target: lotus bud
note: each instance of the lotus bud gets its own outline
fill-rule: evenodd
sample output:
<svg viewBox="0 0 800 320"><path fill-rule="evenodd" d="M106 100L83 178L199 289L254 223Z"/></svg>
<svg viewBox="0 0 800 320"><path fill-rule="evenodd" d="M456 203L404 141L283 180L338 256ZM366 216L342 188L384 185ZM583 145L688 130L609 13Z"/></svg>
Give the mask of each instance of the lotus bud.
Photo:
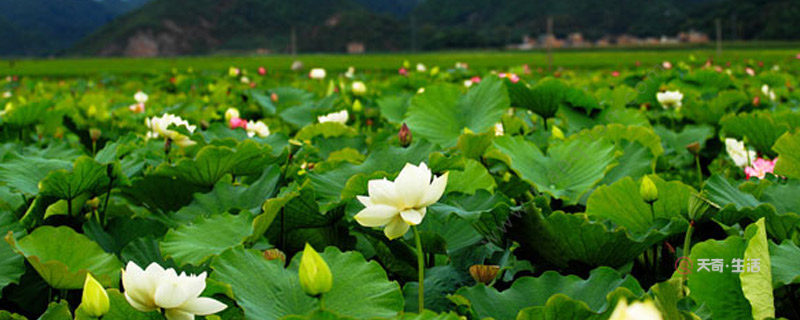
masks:
<svg viewBox="0 0 800 320"><path fill-rule="evenodd" d="M271 93L270 98L273 103L274 103L278 102L279 98L279 97L276 93L272 92L274 93Z"/></svg>
<svg viewBox="0 0 800 320"><path fill-rule="evenodd" d="M658 200L658 190L656 186L652 180L648 176L644 176L641 183L640 188L640 194L645 202L652 203Z"/></svg>
<svg viewBox="0 0 800 320"><path fill-rule="evenodd" d="M90 139L91 137L92 142L95 142L100 138L101 134L101 130L96 128L91 128L89 131Z"/></svg>
<svg viewBox="0 0 800 320"><path fill-rule="evenodd" d="M352 110L355 112L360 112L363 110L363 106L360 102L359 100L355 100L352 106Z"/></svg>
<svg viewBox="0 0 800 320"><path fill-rule="evenodd" d="M86 205L87 205L93 209L93 210L97 210L99 207L100 202L99 198L95 197L91 199L87 201L86 200Z"/></svg>
<svg viewBox="0 0 800 320"><path fill-rule="evenodd" d="M280 250L276 248L272 248L274 249L269 249L264 251L263 255L266 260L274 260L278 259L285 263L286 259L286 257L284 253Z"/></svg>
<svg viewBox="0 0 800 320"><path fill-rule="evenodd" d="M686 148L689 152L696 156L699 154L701 147L699 143L698 142L694 142L692 143L687 145Z"/></svg>
<svg viewBox="0 0 800 320"><path fill-rule="evenodd" d="M306 244L302 256L299 268L299 280L302 288L308 295L315 296L325 293L331 290L332 284L332 274L327 264L317 252L307 243Z"/></svg>
<svg viewBox="0 0 800 320"><path fill-rule="evenodd" d="M410 145L413 137L411 132L406 123L403 123L398 133L398 136L401 146L406 147Z"/></svg>
<svg viewBox="0 0 800 320"><path fill-rule="evenodd" d="M230 120L236 118L240 118L240 114L237 108L228 108L225 112L224 117L226 122L230 122Z"/></svg>
<svg viewBox="0 0 800 320"><path fill-rule="evenodd" d="M563 132L559 127L555 126L553 126L552 131L552 136L557 139L564 140L565 138L565 136Z"/></svg>
<svg viewBox="0 0 800 320"><path fill-rule="evenodd" d="M629 305L624 298L620 299L610 317L609 320L638 320L642 319L655 320L659 320L663 319L662 315L654 303L649 300L642 302L635 302Z"/></svg>
<svg viewBox="0 0 800 320"><path fill-rule="evenodd" d="M695 221L702 220L704 215L710 207L709 203L703 199L700 195L694 195L689 198L688 203L688 216L691 221Z"/></svg>
<svg viewBox="0 0 800 320"><path fill-rule="evenodd" d="M469 273L476 282L482 283L486 285L493 281L496 277L499 271L499 266L495 265L472 265L469 269Z"/></svg>
<svg viewBox="0 0 800 320"><path fill-rule="evenodd" d="M101 317L109 311L110 307L110 302L106 291L99 282L92 277L90 273L87 273L84 285L80 307L87 315L94 317Z"/></svg>

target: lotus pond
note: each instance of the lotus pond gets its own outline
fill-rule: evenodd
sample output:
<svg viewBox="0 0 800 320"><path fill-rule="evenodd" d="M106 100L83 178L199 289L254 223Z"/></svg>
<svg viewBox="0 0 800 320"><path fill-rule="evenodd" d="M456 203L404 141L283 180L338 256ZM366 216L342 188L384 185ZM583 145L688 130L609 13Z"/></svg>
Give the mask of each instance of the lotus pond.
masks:
<svg viewBox="0 0 800 320"><path fill-rule="evenodd" d="M495 71L462 63L435 66L407 62L393 70L350 69L346 72L307 68L294 71L231 67L226 73L197 67L156 74L54 77L9 75L0 85L0 233L0 319L457 319L800 319L800 60L790 55L775 62L675 60L616 69L551 71L523 64Z"/></svg>

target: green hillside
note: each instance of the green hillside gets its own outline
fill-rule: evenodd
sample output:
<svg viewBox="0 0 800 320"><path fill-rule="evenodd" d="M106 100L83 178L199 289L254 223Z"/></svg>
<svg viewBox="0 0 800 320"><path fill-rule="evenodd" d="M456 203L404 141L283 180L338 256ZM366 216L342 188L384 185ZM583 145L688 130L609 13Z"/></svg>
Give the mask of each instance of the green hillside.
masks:
<svg viewBox="0 0 800 320"><path fill-rule="evenodd" d="M572 32L580 32L590 41L608 35L627 34L642 37L674 36L679 32L693 30L714 34L714 19L721 18L723 23L723 38L727 40L776 40L800 39L800 31L789 24L800 12L800 2L793 0L659 0L649 1L619 0L605 1L601 4L587 0L541 1L517 0L494 1L488 0L401 0L303 0L291 1L269 0L234 0L222 1L154 0L144 6L113 21L79 43L68 53L82 55L180 55L261 50L273 53L289 53L292 27L296 33L299 52L344 52L348 43L361 41L370 52L401 51L416 48L426 50L442 50L464 48L501 48L520 41L524 35L537 36L544 33L547 17L553 17L556 36L563 37Z"/></svg>

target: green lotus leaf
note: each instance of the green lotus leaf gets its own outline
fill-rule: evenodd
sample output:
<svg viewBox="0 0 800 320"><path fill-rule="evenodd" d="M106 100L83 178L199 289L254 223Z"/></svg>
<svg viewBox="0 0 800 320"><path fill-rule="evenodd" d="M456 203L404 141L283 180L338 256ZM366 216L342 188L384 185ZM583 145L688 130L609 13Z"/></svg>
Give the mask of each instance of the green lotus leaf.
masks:
<svg viewBox="0 0 800 320"><path fill-rule="evenodd" d="M72 314L69 307L69 303L65 300L61 300L60 302L51 302L48 306L44 313L37 320L72 320L73 318Z"/></svg>
<svg viewBox="0 0 800 320"><path fill-rule="evenodd" d="M785 240L780 245L770 242L769 247L770 259L772 266L773 285L776 289L786 285L800 283L800 265L796 262L800 260L800 248L790 240Z"/></svg>
<svg viewBox="0 0 800 320"><path fill-rule="evenodd" d="M508 82L506 84L508 88L509 95L512 106L518 107L530 110L537 114L543 118L550 118L554 116L559 107L563 102L569 89L564 83L559 80L551 78L545 78L531 88L521 81L515 84Z"/></svg>
<svg viewBox="0 0 800 320"><path fill-rule="evenodd" d="M376 101L381 114L381 116L391 123L400 125L403 122L410 103L411 96L406 94L401 95L389 95L383 96Z"/></svg>
<svg viewBox="0 0 800 320"><path fill-rule="evenodd" d="M658 200L653 203L653 211L643 199L639 191L641 183L634 181L631 177L626 177L608 186L600 186L592 193L587 202L586 214L611 220L616 224L624 227L634 234L638 235L648 232L656 219L679 219L688 220L688 205L689 199L695 191L690 187L678 181L667 182L651 174L650 179L655 183L659 195Z"/></svg>
<svg viewBox="0 0 800 320"><path fill-rule="evenodd" d="M70 200L85 192L94 193L107 186L110 180L107 174L107 167L86 156L82 156L75 161L72 172L65 170L57 170L49 173L39 184L39 193L44 196L50 196Z"/></svg>
<svg viewBox="0 0 800 320"><path fill-rule="evenodd" d="M720 124L727 135L739 139L743 139L756 150L771 157L777 153L772 148L778 139L782 135L792 129L789 124L774 118L772 113L764 111L756 111L751 113L728 114L720 120Z"/></svg>
<svg viewBox="0 0 800 320"><path fill-rule="evenodd" d="M434 150L434 146L423 141L415 141L412 145L407 148L395 146L383 145L378 147L372 151L364 162L358 165L350 163L341 163L334 169L322 172L313 172L309 175L312 185L321 199L320 204L323 208L327 209L344 199L342 197L342 192L349 179L358 173L370 174L377 171L394 172L399 172L407 162L417 165L421 162L427 160L429 154Z"/></svg>
<svg viewBox="0 0 800 320"><path fill-rule="evenodd" d="M228 174L239 176L246 175L260 174L269 163L273 160L271 156L271 148L267 145L263 145L251 140L245 140L233 148L223 146L209 145L202 148L193 159L186 158L181 159L174 164L163 163L155 169L154 175L176 178L198 186L207 187L212 187L219 179Z"/></svg>
<svg viewBox="0 0 800 320"><path fill-rule="evenodd" d="M297 271L301 254L296 255L288 268L284 268L279 260L266 261L259 252L238 247L227 250L213 260L211 267L214 271L211 278L230 284L237 302L244 310L245 318L262 320L277 319L287 315L309 315L320 307L318 300L307 296L300 287ZM402 310L403 300L399 285L395 282L388 280L385 271L375 262L368 262L357 252L342 253L336 248L328 247L321 254L333 273L333 285L331 290L321 296L325 310L341 316L358 318L389 317L395 316Z"/></svg>
<svg viewBox="0 0 800 320"><path fill-rule="evenodd" d="M755 272L743 272L739 274L742 285L742 292L752 307L752 312L754 319L775 318L775 308L774 303L770 254L768 247L768 242L764 222L764 218L760 218L756 223L749 225L745 232L744 236L747 242L743 257L745 262L758 260L760 264L759 271Z"/></svg>
<svg viewBox="0 0 800 320"><path fill-rule="evenodd" d="M732 203L738 210L745 207L757 207L760 203L753 195L743 192L735 187L723 177L719 175L713 175L704 183L704 190L706 193L709 200L721 207Z"/></svg>
<svg viewBox="0 0 800 320"><path fill-rule="evenodd" d="M107 287L113 287L117 285L122 264L114 255L104 252L100 246L86 237L65 226L60 227L42 226L17 241L7 236L6 241L10 243L16 252L24 256L44 280L54 288L59 289L77 289L82 288L87 272L91 272L94 277L102 284Z"/></svg>
<svg viewBox="0 0 800 320"><path fill-rule="evenodd" d="M420 137L444 147L451 147L455 145L460 134L467 129L476 133L482 133L492 128L500 120L502 115L509 106L509 99L505 87L500 79L492 76L484 79L477 85L469 90L466 95L461 96L459 87L444 85L437 85L426 87L424 92L413 97L407 113L406 122L414 137Z"/></svg>
<svg viewBox="0 0 800 320"><path fill-rule="evenodd" d="M188 264L198 265L229 248L242 244L247 237L251 235L251 226L252 216L247 212L243 212L238 215L223 213L200 218L189 224L183 224L176 228L168 231L159 245L166 258L172 258L181 265Z"/></svg>
<svg viewBox="0 0 800 320"><path fill-rule="evenodd" d="M509 157L509 166L524 180L532 184L539 190L561 199L568 203L577 203L579 199L604 177L606 172L612 168L615 164L614 146L604 139L592 140L588 137L561 142L551 146L548 150L546 157L536 145L520 136L515 137L503 136L495 139L494 146L505 155Z"/></svg>
<svg viewBox="0 0 800 320"><path fill-rule="evenodd" d="M748 103L748 96L743 92L736 90L722 91L710 101L698 100L691 103L685 103L682 107L682 113L688 118L697 123L716 124L725 116L727 112L736 112L744 105Z"/></svg>
<svg viewBox="0 0 800 320"><path fill-rule="evenodd" d="M40 122L42 119L46 119L48 111L53 105L53 103L46 101L41 101L39 102L34 102L19 106L14 107L3 115L3 122L19 126L25 126Z"/></svg>
<svg viewBox="0 0 800 320"><path fill-rule="evenodd" d="M5 182L8 186L27 195L36 195L39 191L38 183L48 175L51 171L60 170L65 170L71 167L71 162L58 159L51 159L33 156L19 156L15 155L9 159L4 160L0 165L0 179Z"/></svg>
<svg viewBox="0 0 800 320"><path fill-rule="evenodd" d="M485 167L480 162L467 158L465 167L463 171L454 170L449 173L446 192L459 192L469 194L473 194L478 190L482 189L483 190L491 191L496 187L496 183Z"/></svg>
<svg viewBox="0 0 800 320"><path fill-rule="evenodd" d="M280 171L277 166L272 165L265 168L260 177L247 186L241 185L234 185L229 180L223 179L217 182L211 192L202 194L194 194L194 200L188 205L183 207L175 213L174 217L183 220L191 220L199 216L205 216L214 214L227 212L234 209L245 210L249 210L260 207L265 200L275 193L280 175Z"/></svg>
<svg viewBox="0 0 800 320"><path fill-rule="evenodd" d="M164 213L172 211L177 211L193 202L193 195L198 192L209 191L204 187L186 183L183 180L175 179L171 177L152 175L145 175L144 177L132 179L130 186L121 189L123 196L133 203L156 210L159 210ZM170 192L164 192L164 190L170 190Z"/></svg>
<svg viewBox="0 0 800 320"><path fill-rule="evenodd" d="M518 221L512 224L507 234L522 245L520 249L523 254L540 256L548 262L558 266L566 266L571 262L576 261L592 266L608 265L617 267L627 263L638 256L648 248L672 235L685 230L688 225L685 221L679 219L665 220L659 220L653 224L647 232L634 236L625 227L614 227L602 221L594 221L581 214L570 214L559 211L554 212L545 217L536 209L529 206L527 210L521 212Z"/></svg>
<svg viewBox="0 0 800 320"><path fill-rule="evenodd" d="M0 242L0 290L11 283L18 283L25 270L24 258L14 252L13 248L7 242ZM23 228L19 225L11 212L0 211L0 234L16 238L21 237L25 233ZM1 298L2 291L0 291Z"/></svg>
<svg viewBox="0 0 800 320"><path fill-rule="evenodd" d="M580 310L574 313L566 314L586 316L591 313L602 313L614 306L606 297L620 296L633 297L643 296L644 292L634 277L630 276L623 276L615 270L605 267L601 267L591 271L590 275L586 280L574 275L562 275L554 271L547 271L539 277L523 277L516 280L510 288L501 292L481 284L471 287L463 287L455 293L469 300L471 307L481 318L490 317L500 320L515 320L520 310L530 307L539 306L545 306L546 310L528 311L523 319L537 319L529 313L549 313L559 309Z"/></svg>
<svg viewBox="0 0 800 320"><path fill-rule="evenodd" d="M679 168L694 164L694 157L687 148L688 145L696 142L700 144L701 149L705 147L707 140L713 136L715 130L711 127L706 125L686 125L680 132L674 131L662 126L658 126L654 127L655 132L659 135L665 148L664 155L672 167Z"/></svg>
<svg viewBox="0 0 800 320"><path fill-rule="evenodd" d="M793 133L786 133L779 137L772 148L778 155L779 160L776 162L774 170L775 174L797 179L800 179L800 131L796 131Z"/></svg>
<svg viewBox="0 0 800 320"><path fill-rule="evenodd" d="M318 123L309 125L303 128L295 135L295 139L302 141L306 141L318 136L321 136L325 138L338 137L345 136L350 137L358 135L358 132L352 128L336 122L328 122L324 123Z"/></svg>
<svg viewBox="0 0 800 320"><path fill-rule="evenodd" d="M699 265L698 259L722 259L724 264L730 265L734 258L739 259L743 258L746 246L746 240L737 236L732 236L723 241L717 240L708 240L697 244L692 247L689 259L693 262L692 269L687 278L690 295L698 303L704 303L710 310L714 319L732 319L753 318L750 304L742 292L742 284L738 273L733 273L730 268L726 268L721 272L715 272L704 270L698 271Z"/></svg>

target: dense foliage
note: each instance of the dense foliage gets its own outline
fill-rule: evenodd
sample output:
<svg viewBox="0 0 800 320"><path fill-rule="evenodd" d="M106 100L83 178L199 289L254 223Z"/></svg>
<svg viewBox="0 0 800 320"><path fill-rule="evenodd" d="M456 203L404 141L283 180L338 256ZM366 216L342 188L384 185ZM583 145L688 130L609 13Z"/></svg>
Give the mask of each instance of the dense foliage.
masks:
<svg viewBox="0 0 800 320"><path fill-rule="evenodd" d="M624 319L659 315L663 319L799 318L800 259L800 95L796 60L772 66L742 60L718 66L711 62L676 62L618 70L546 72L522 66L500 71L407 63L395 73L353 70L340 74L320 69L297 73L232 67L226 74L197 68L141 77L114 76L73 78L8 77L2 84L4 110L0 116L0 229L6 238L0 245L0 319L34 319L163 319L192 319L196 313L210 319Z"/></svg>

